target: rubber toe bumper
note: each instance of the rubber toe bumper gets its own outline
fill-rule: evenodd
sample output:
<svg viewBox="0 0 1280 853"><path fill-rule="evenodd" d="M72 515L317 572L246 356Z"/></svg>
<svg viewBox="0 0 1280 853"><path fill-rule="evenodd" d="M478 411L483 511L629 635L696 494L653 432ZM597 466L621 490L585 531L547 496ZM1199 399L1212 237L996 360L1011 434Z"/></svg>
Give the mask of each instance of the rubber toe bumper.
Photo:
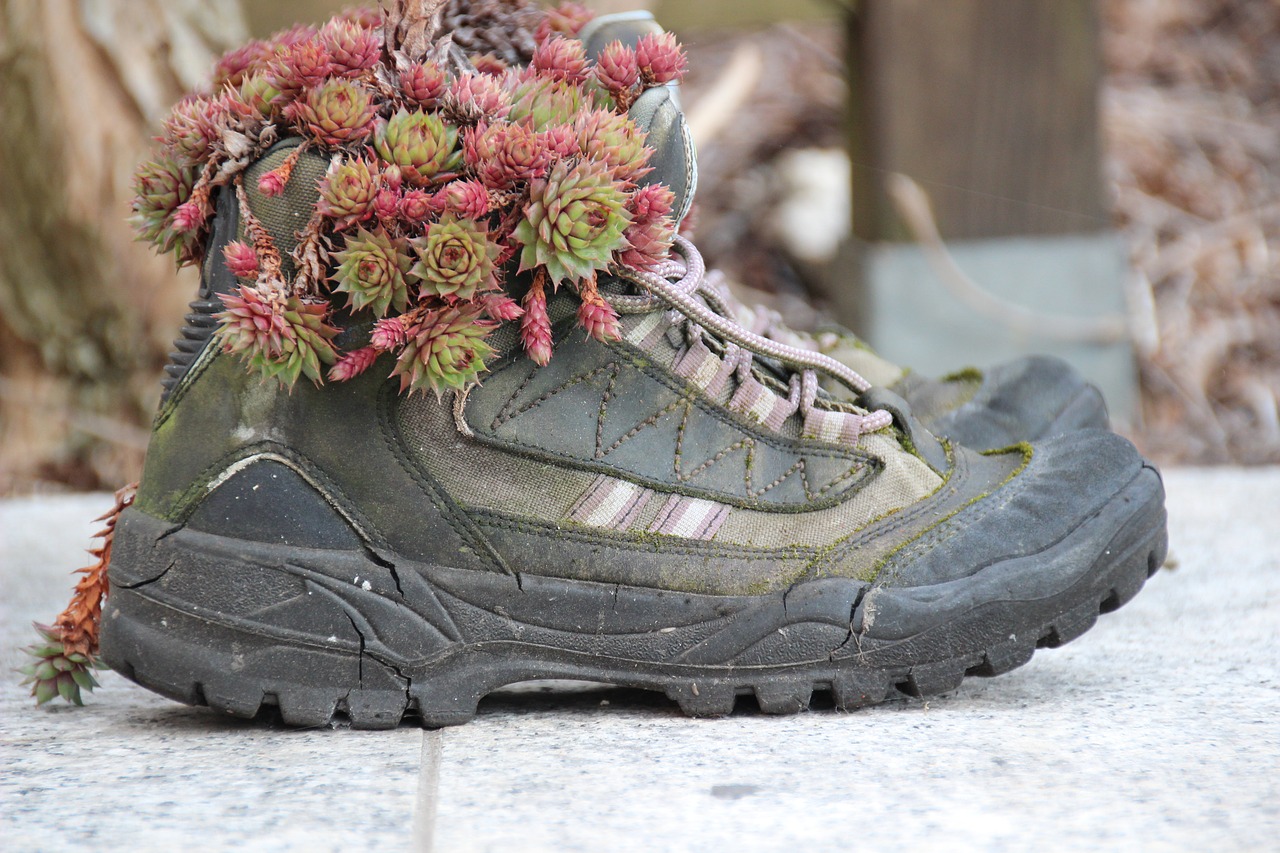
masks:
<svg viewBox="0 0 1280 853"><path fill-rule="evenodd" d="M997 366L986 372L982 384L971 400L926 425L936 434L945 436L964 446L980 450L1007 447L1023 441L1037 441L1078 429L1107 428L1109 424L1105 402L1100 391L1063 360L1046 356L1030 356Z"/></svg>

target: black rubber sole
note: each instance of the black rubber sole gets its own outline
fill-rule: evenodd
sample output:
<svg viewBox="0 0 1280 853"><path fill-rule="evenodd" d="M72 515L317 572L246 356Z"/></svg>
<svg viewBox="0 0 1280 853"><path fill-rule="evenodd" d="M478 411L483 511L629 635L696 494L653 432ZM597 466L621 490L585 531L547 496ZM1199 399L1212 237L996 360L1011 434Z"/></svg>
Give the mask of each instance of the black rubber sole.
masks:
<svg viewBox="0 0 1280 853"><path fill-rule="evenodd" d="M1051 551L994 565L962 581L919 589L878 588L851 579L831 578L800 583L785 592L758 596L708 596L532 576L508 576L403 562L373 552L321 551L227 539L172 526L130 509L119 524L102 631L102 653L107 664L139 684L178 701L250 718L275 709L288 726L343 724L369 729L396 727L407 715L430 727L464 723L474 716L479 700L500 686L535 679L577 679L661 691L692 716L731 714L739 694L752 693L765 713L794 713L808 708L815 690L830 691L836 709L850 710L900 695L927 696L955 689L967 675L995 676L1028 662L1038 647L1062 645L1089 630L1098 616L1129 601L1163 562L1167 550L1163 491L1155 471L1145 468L1126 490Z"/></svg>

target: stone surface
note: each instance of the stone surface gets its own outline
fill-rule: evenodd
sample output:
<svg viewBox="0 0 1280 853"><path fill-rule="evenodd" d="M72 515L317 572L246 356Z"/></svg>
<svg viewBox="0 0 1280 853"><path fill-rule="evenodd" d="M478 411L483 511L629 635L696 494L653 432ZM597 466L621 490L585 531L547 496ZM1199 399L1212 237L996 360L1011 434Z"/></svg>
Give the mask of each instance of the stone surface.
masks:
<svg viewBox="0 0 1280 853"><path fill-rule="evenodd" d="M441 732L282 731L172 704L108 673L87 707L32 710L12 677L0 679L0 835L7 850L64 849L83 842L104 849L149 849L194 843L205 849L421 849L432 835L440 850L740 849L849 848L1251 850L1272 848L1280 826L1280 551L1273 532L1280 501L1280 469L1173 471L1168 476L1174 568L1160 572L1136 599L1064 649L1040 651L1029 665L995 680L970 679L957 691L927 701L902 701L849 714L817 711L791 717L767 717L743 699L736 715L724 720L687 720L661 695L567 684L512 688L486 699L474 723ZM21 662L13 647L27 642L31 618L51 619L62 605L92 528L86 521L110 505L106 496L0 501L0 665L6 673Z"/></svg>
<svg viewBox="0 0 1280 853"><path fill-rule="evenodd" d="M929 376L944 376L961 364L985 368L1036 352L1064 358L1103 391L1114 422L1132 424L1137 404L1137 375L1132 348L1127 341L1109 344L1057 340L1040 333L1029 333L999 320L980 314L950 291L931 264L923 247L912 244L878 244L868 247L865 271L867 310L865 329L867 341L884 357ZM1124 284L1128 273L1124 242L1114 233L1106 232L1074 236L948 241L947 248L958 266L975 284L1003 302L1045 316L1080 319L1126 316Z"/></svg>
<svg viewBox="0 0 1280 853"><path fill-rule="evenodd" d="M83 849L223 849L253 847L308 850L411 849L422 732L406 728L394 732L312 731L271 728L171 702L108 672L98 675L103 687L88 696L82 709L55 702L35 710L12 671L27 660L17 649L35 640L31 620L51 621L66 603L74 580L67 573L87 562L84 551L98 525L90 521L112 506L109 494L0 502L0 660L0 847L10 851Z"/></svg>

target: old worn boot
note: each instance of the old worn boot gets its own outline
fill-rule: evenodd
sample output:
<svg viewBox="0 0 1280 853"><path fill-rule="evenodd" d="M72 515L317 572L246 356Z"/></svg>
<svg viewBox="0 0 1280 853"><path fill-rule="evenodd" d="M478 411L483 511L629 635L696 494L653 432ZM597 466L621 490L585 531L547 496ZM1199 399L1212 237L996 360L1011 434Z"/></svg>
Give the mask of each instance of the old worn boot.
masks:
<svg viewBox="0 0 1280 853"><path fill-rule="evenodd" d="M487 102L489 130L477 130L459 95L437 106L405 104L406 76L444 74L456 93L497 91L449 52L440 66L410 20L398 45L407 61L386 60L377 29L293 32L292 63L313 67L321 47L351 66L361 44L378 57L340 85L317 81L299 87L295 110L223 113L219 146L202 149L203 187L168 145L169 165L150 169L138 215L160 245L204 260L201 289L170 365L137 499L117 523L101 649L111 667L162 695L247 718L273 706L288 724L393 727L407 714L430 726L465 723L488 691L525 679L580 678L664 692L690 715L728 714L744 692L770 713L800 711L820 689L841 709L953 689L967 675L996 675L1027 662L1037 647L1067 643L1135 594L1165 557L1165 514L1160 476L1122 437L1092 429L984 454L932 436L900 395L876 388L830 357L756 335L735 321L690 243L668 236L660 259L626 254L644 241L609 236L621 192L632 227L644 218L630 189L587 179L617 147L593 145L605 118L582 123L575 147L483 199L453 188L511 174L512 151L485 159L486 133L545 115L496 97ZM565 40L543 35L541 69L579 65L551 58ZM819 377L842 382L853 402L840 402L819 388ZM556 82L551 114L580 98ZM392 99L364 123L366 91ZM518 251L509 261L487 243L504 233ZM239 86L257 92L256 60L249 60ZM363 170L383 176L371 194ZM200 220L204 191L213 216ZM510 319L512 298L526 314Z"/></svg>

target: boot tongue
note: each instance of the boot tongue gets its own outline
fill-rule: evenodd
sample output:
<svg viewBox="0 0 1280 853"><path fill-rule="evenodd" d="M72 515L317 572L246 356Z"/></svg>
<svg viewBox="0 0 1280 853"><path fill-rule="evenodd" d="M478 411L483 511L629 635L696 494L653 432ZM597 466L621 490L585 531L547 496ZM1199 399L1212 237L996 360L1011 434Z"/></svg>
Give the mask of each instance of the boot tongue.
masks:
<svg viewBox="0 0 1280 853"><path fill-rule="evenodd" d="M673 214L678 225L689 212L696 190L698 173L695 145L679 103L679 89L676 84L651 88L644 92L630 109L629 116L647 135L647 143L654 153L650 161L653 170L641 181L642 185L661 183L670 188L675 195ZM663 33L662 28L648 11L634 11L597 17L585 26L578 36L584 43L588 57L597 58L607 45L616 40L632 48L643 36Z"/></svg>

